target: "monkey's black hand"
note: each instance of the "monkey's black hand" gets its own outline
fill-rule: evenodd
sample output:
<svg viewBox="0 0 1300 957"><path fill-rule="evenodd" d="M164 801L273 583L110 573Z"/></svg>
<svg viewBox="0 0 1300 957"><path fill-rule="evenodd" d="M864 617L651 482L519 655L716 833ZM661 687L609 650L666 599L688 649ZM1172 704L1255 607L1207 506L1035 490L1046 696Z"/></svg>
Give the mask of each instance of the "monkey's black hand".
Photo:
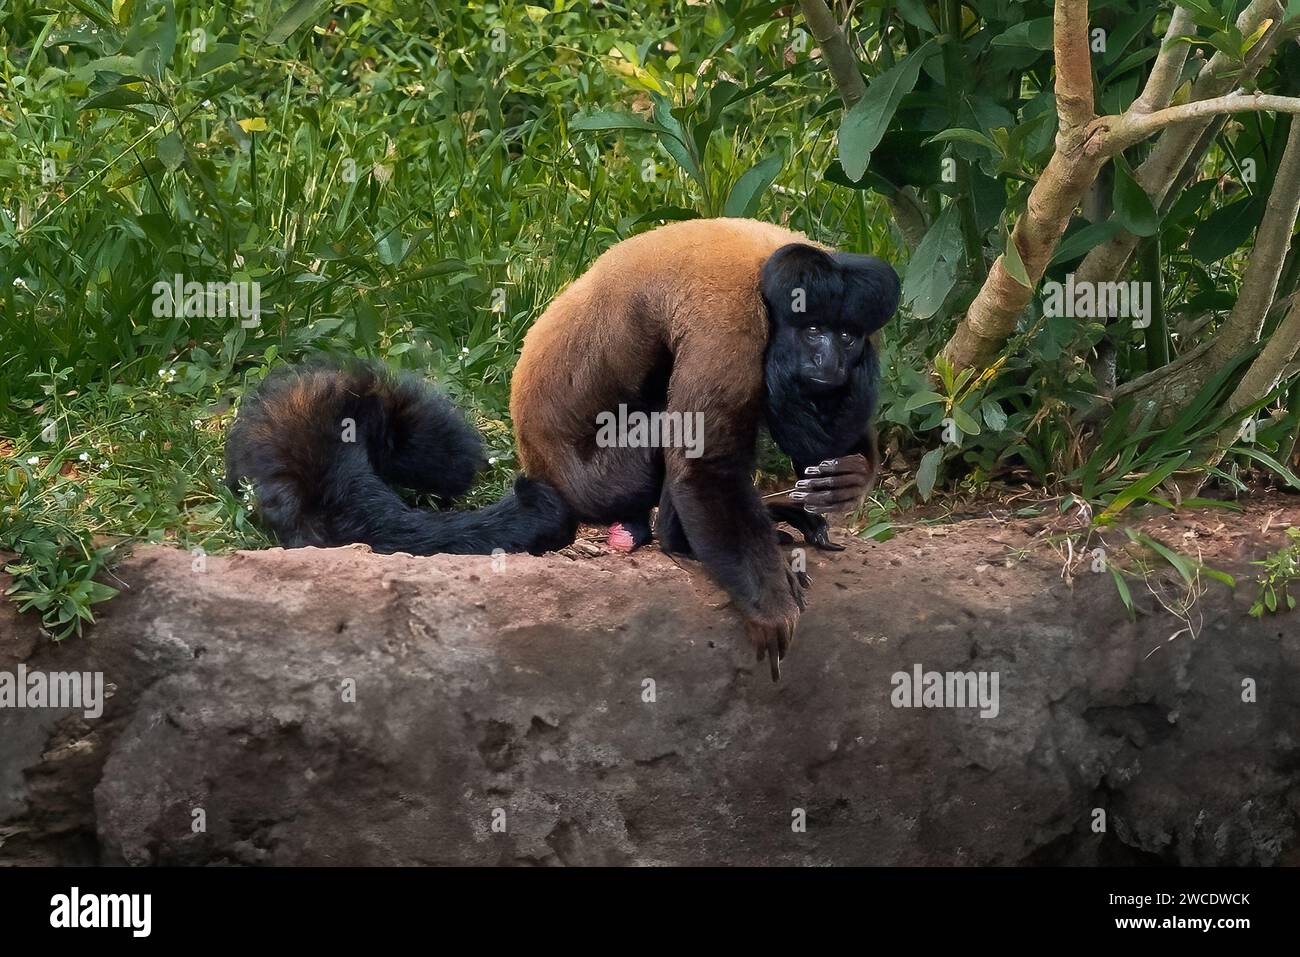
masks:
<svg viewBox="0 0 1300 957"><path fill-rule="evenodd" d="M806 512L817 515L850 511L860 505L872 483L875 471L868 459L859 453L840 458L827 460L805 469L804 474L796 483L795 490L790 495L791 500L801 505Z"/></svg>

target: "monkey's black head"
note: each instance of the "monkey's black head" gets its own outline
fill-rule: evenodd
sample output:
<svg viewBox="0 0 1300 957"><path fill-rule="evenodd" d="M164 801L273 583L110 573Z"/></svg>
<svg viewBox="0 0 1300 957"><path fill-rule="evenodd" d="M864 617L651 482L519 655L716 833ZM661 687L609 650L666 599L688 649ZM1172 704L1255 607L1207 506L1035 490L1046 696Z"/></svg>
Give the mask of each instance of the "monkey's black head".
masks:
<svg viewBox="0 0 1300 957"><path fill-rule="evenodd" d="M768 427L780 446L798 461L815 461L825 457L847 454L866 428L875 403L877 359L868 337L884 325L898 307L901 285L893 267L873 256L826 251L798 242L781 247L766 260L760 276L761 291L769 319L769 337L765 358Z"/></svg>
<svg viewBox="0 0 1300 957"><path fill-rule="evenodd" d="M769 350L777 351L783 364L793 366L802 390L812 395L846 387L854 369L862 363L867 351L867 337L881 327L897 309L900 290L898 275L887 263L873 256L827 252L807 244L789 244L775 251L764 264L760 286L769 317Z"/></svg>

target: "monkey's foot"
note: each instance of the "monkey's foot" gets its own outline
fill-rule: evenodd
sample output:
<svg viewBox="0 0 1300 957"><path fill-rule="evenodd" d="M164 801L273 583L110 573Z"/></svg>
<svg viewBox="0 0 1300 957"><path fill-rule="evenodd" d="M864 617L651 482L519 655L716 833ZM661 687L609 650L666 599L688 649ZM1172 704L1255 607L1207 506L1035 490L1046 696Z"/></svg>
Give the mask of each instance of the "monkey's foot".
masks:
<svg viewBox="0 0 1300 957"><path fill-rule="evenodd" d="M648 523L630 522L616 523L610 526L608 536L608 546L616 551L631 552L637 548L646 544L651 540L651 530Z"/></svg>

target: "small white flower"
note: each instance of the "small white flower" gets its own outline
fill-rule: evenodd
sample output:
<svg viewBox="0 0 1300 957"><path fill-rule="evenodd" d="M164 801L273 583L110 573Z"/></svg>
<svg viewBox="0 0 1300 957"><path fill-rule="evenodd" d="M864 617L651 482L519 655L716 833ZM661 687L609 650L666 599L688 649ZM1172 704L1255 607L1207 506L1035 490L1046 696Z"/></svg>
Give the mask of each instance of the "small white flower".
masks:
<svg viewBox="0 0 1300 957"><path fill-rule="evenodd" d="M491 456L488 460L489 465L496 465L498 460L495 456Z"/></svg>
<svg viewBox="0 0 1300 957"><path fill-rule="evenodd" d="M27 459L27 464L31 466L35 466L39 464L39 456L32 456Z"/></svg>
<svg viewBox="0 0 1300 957"><path fill-rule="evenodd" d="M464 355L468 355L470 350L466 347L462 347L461 353Z"/></svg>
<svg viewBox="0 0 1300 957"><path fill-rule="evenodd" d="M82 452L79 456L79 460L83 462L89 462L91 458L89 452Z"/></svg>
<svg viewBox="0 0 1300 957"><path fill-rule="evenodd" d="M195 428L202 428L203 424L202 420L196 419L193 423Z"/></svg>

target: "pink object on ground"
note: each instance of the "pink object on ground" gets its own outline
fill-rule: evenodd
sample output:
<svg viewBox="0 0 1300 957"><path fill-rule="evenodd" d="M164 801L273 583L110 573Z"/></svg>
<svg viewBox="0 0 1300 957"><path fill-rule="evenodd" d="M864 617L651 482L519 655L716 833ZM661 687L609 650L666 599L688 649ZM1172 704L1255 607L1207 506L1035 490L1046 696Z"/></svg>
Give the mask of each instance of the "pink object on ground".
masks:
<svg viewBox="0 0 1300 957"><path fill-rule="evenodd" d="M620 551L631 552L635 546L635 540L632 533L620 523L616 523L610 526L608 536L608 544L610 548Z"/></svg>

